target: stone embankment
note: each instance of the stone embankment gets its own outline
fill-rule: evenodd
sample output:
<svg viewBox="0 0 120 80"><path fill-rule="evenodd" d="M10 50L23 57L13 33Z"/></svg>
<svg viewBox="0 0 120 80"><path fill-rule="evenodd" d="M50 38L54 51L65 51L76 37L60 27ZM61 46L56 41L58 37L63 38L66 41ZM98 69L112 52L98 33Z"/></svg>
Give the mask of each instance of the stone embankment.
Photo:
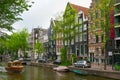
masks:
<svg viewBox="0 0 120 80"><path fill-rule="evenodd" d="M87 71L90 75L94 75L104 77L116 79L120 80L120 71L117 71L113 70L111 66L107 66L107 68L105 71L103 65L100 65L92 64L92 67L90 68L79 68L72 66L67 67L70 69L71 72L74 68L75 69ZM31 66L45 66L51 68L57 67L59 65L55 65L51 63L37 63L33 62L32 64L31 62Z"/></svg>

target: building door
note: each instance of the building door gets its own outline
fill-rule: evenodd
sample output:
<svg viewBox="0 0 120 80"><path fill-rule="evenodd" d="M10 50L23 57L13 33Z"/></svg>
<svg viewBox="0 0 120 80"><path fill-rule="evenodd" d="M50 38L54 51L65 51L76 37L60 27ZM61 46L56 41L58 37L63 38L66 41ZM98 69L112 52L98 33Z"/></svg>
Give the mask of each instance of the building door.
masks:
<svg viewBox="0 0 120 80"><path fill-rule="evenodd" d="M90 53L90 62L94 62L94 53Z"/></svg>

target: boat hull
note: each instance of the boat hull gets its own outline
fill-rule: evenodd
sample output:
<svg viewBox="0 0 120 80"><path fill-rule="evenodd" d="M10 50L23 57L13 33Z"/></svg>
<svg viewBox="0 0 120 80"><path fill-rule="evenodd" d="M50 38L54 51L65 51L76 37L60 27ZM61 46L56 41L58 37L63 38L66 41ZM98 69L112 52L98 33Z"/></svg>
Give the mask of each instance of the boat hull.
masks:
<svg viewBox="0 0 120 80"><path fill-rule="evenodd" d="M6 71L9 72L21 73L23 69L23 66L17 66L19 67L14 66L16 67L5 67Z"/></svg>
<svg viewBox="0 0 120 80"><path fill-rule="evenodd" d="M57 67L53 68L53 70L60 72L65 72L69 71L68 67L62 66Z"/></svg>
<svg viewBox="0 0 120 80"><path fill-rule="evenodd" d="M81 75L88 75L88 72L79 70L73 70L74 73Z"/></svg>

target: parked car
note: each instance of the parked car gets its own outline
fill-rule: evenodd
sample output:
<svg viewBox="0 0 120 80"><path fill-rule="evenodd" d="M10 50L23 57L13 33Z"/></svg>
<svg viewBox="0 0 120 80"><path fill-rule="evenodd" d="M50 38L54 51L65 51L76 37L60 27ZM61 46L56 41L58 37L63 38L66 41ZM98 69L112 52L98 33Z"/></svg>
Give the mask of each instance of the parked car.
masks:
<svg viewBox="0 0 120 80"><path fill-rule="evenodd" d="M43 58L39 58L38 61L38 62L45 63L47 62L47 60Z"/></svg>
<svg viewBox="0 0 120 80"><path fill-rule="evenodd" d="M32 62L30 61L33 61L33 59L29 57L25 58L22 59L22 64L24 65L28 65Z"/></svg>
<svg viewBox="0 0 120 80"><path fill-rule="evenodd" d="M61 64L61 60L56 60L52 62L54 63L52 64L59 64L57 65Z"/></svg>
<svg viewBox="0 0 120 80"><path fill-rule="evenodd" d="M82 60L80 60L75 63L74 64L75 67L78 67L89 68L91 67L91 65L90 61Z"/></svg>

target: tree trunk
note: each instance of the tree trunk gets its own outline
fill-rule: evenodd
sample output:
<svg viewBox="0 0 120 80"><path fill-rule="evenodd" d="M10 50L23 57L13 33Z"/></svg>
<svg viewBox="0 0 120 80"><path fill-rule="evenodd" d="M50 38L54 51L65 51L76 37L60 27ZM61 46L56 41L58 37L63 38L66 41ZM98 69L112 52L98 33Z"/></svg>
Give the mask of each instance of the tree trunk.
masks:
<svg viewBox="0 0 120 80"><path fill-rule="evenodd" d="M107 47L108 43L106 41L105 48L105 57L104 66L104 70L108 69L107 68L107 54L108 56Z"/></svg>

